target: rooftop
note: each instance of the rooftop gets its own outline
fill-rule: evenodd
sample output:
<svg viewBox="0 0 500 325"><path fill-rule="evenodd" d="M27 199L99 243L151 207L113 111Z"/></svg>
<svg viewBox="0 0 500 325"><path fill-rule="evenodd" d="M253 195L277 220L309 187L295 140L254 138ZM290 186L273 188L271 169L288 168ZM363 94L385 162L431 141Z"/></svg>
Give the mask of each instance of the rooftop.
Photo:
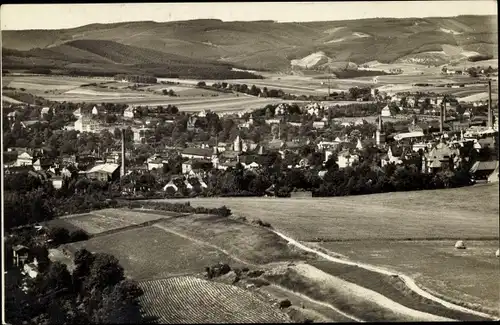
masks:
<svg viewBox="0 0 500 325"><path fill-rule="evenodd" d="M107 163L105 164L103 164L97 165L93 167L85 173L105 172L106 173L113 173L118 169L120 165L119 164Z"/></svg>

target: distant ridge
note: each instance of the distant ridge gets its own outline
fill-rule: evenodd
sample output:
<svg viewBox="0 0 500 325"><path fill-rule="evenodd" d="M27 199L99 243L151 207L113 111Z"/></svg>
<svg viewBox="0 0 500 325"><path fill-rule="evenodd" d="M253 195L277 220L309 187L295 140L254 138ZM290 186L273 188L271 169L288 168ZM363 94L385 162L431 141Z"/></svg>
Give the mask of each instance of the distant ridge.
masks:
<svg viewBox="0 0 500 325"><path fill-rule="evenodd" d="M37 49L51 49L62 54L68 46L74 48L74 41L107 41L130 47L129 62L141 62L153 52L166 54L164 59L155 58L152 62L173 60L173 56L206 63L223 62L225 66L232 65L253 70L269 70L284 71L291 68L291 60L300 60L314 53L322 52L332 65L338 62L351 62L357 65L376 60L383 63L399 62L403 60L416 61L421 60L423 64L444 64L456 60L456 57L440 56L433 53L442 51L444 46L450 46L464 52L472 52L498 58L498 45L497 17L493 15L483 16L463 15L458 17L426 18L372 18L368 19L316 22L276 22L271 20L226 22L219 19L202 19L166 22L144 21L122 22L107 24L92 24L70 29L2 31L3 49L26 51ZM9 52L9 57L4 58L4 64L24 64L20 58L28 56L41 61L45 65L51 65L50 58L38 51L18 55L14 52ZM113 54L100 53L105 59ZM66 64L79 63L72 60Z"/></svg>

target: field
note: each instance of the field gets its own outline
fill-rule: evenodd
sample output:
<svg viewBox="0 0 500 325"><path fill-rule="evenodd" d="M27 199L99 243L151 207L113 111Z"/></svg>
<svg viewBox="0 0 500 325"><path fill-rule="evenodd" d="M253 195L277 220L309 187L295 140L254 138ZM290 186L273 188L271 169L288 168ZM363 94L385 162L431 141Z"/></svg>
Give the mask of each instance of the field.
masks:
<svg viewBox="0 0 500 325"><path fill-rule="evenodd" d="M299 293L288 290L280 286L270 284L270 285L259 288L258 292L266 298L274 297L274 299L288 299L292 304L292 310L289 310L289 313L294 322L303 322L303 319L307 318L311 319L315 322L354 322L354 320L342 314L325 304L307 298Z"/></svg>
<svg viewBox="0 0 500 325"><path fill-rule="evenodd" d="M409 308L374 291L360 286L324 272L312 266L305 264L298 264L281 270L279 270L265 275L266 279L276 284L299 293L304 294L314 299L333 305L356 320L369 321L438 321L447 320L447 318L436 316Z"/></svg>
<svg viewBox="0 0 500 325"><path fill-rule="evenodd" d="M224 262L233 265L238 264L218 249L198 243L156 227L151 226L135 229L122 231L114 234L98 236L83 242L72 243L67 245L70 251L75 251L83 247L93 252L108 253L117 257L124 268L126 275L131 277L138 281L163 278L167 276L202 273L205 267L220 262Z"/></svg>
<svg viewBox="0 0 500 325"><path fill-rule="evenodd" d="M189 200L193 206L213 207L227 205L235 215L261 219L270 223L276 230L330 255L378 266L410 276L422 287L440 297L458 304L495 314L499 301L497 280L499 269L498 259L494 254L499 245L498 188L494 183L466 188L379 194L363 196L302 199L256 198L202 198ZM409 307L456 319L467 319L467 317L449 314L449 310L438 310L414 297L406 297L401 283L390 283L391 279L379 280L376 275L351 270L346 273L355 277L345 279L384 294ZM325 271L341 277L345 271L331 263ZM455 240L466 240L467 250L454 250ZM313 265L318 266L315 261L309 261Z"/></svg>
<svg viewBox="0 0 500 325"><path fill-rule="evenodd" d="M93 235L122 228L128 226L136 225L148 222L162 218L168 218L168 215L157 215L149 213L144 213L137 211L132 211L125 209L105 209L101 210L98 210L91 213L72 216L67 216L57 219L52 220L51 223L68 223L75 227L83 230L89 234ZM171 217L178 215L177 213L169 213Z"/></svg>
<svg viewBox="0 0 500 325"><path fill-rule="evenodd" d="M268 222L276 229L298 240L309 241L319 238L333 241L379 239L441 239L498 238L499 191L495 183L465 188L423 191L389 193L346 197L301 199L285 198L202 198L175 201L190 201L193 206L217 207L227 205L235 215L261 219Z"/></svg>
<svg viewBox="0 0 500 325"><path fill-rule="evenodd" d="M199 324L206 323L277 323L290 322L285 314L263 302L252 293L236 287L220 283L206 281L195 277L175 277L166 279L142 282L140 284L145 293L142 298L145 308L146 316L157 317L157 322L166 324L177 323Z"/></svg>
<svg viewBox="0 0 500 325"><path fill-rule="evenodd" d="M251 225L230 219L216 216L202 215L192 215L179 218L175 218L161 221L155 224L156 227L160 227L189 237L220 248L232 256L236 256L240 259L246 262L256 264L263 264L275 262L301 259L305 259L304 255L294 251L288 247L286 242L273 233L266 230L260 227Z"/></svg>
<svg viewBox="0 0 500 325"><path fill-rule="evenodd" d="M495 253L499 246L499 241L466 241L467 249L458 251L454 247L455 241L433 241L397 241L393 242L375 241L321 243L321 246L332 252L344 255L347 258L401 272L411 277L420 285L453 300L458 302L463 301L473 304L480 305L494 311L498 311L498 307L500 303L498 275L500 271L499 263ZM369 279L374 276L358 276L358 283L361 278Z"/></svg>

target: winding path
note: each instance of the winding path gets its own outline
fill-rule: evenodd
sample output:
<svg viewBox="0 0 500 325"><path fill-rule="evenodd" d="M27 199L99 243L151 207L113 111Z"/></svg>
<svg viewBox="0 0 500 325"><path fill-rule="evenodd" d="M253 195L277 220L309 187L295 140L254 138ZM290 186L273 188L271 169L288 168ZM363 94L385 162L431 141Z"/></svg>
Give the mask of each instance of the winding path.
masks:
<svg viewBox="0 0 500 325"><path fill-rule="evenodd" d="M424 298L431 300L440 304L447 308L467 313L494 320L497 320L497 317L448 302L440 298L436 297L422 289L409 277L403 274L400 274L367 264L336 258L306 246L295 240L275 230L271 230L272 232L284 239L290 244L291 244L302 250L313 253L332 262L364 268L364 269L382 274L392 276L396 275L404 282L407 287Z"/></svg>

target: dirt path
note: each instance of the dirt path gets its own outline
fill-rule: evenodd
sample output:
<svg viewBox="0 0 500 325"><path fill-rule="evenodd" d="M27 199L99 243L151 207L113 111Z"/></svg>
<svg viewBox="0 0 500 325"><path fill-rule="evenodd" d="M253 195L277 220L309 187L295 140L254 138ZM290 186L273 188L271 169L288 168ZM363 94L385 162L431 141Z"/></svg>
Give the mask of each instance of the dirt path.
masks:
<svg viewBox="0 0 500 325"><path fill-rule="evenodd" d="M480 312L454 304L434 296L420 288L411 278L405 275L390 271L385 269L362 263L344 260L342 259L336 258L306 246L291 238L275 230L270 230L293 245L301 249L315 254L330 261L347 265L357 266L371 271L390 276L398 276L405 284L409 288L416 293L425 298L436 302L447 308L467 313L494 320L498 318L494 316Z"/></svg>
<svg viewBox="0 0 500 325"><path fill-rule="evenodd" d="M310 279L321 282L327 283L340 290L344 291L347 296L351 296L358 297L364 300L372 302L381 307L389 310L395 313L403 315L414 319L412 321L453 321L453 319L442 317L409 308L398 303L386 297L381 294L353 283L344 280L324 272L308 264L298 264L293 268L300 274Z"/></svg>
<svg viewBox="0 0 500 325"><path fill-rule="evenodd" d="M346 313L338 309L332 305L321 301L315 300L303 294L296 292L275 284L271 284L271 286L278 288L279 290L294 296L296 296L313 304L320 305L324 307L328 308L341 315L356 322L366 322L352 315Z"/></svg>

